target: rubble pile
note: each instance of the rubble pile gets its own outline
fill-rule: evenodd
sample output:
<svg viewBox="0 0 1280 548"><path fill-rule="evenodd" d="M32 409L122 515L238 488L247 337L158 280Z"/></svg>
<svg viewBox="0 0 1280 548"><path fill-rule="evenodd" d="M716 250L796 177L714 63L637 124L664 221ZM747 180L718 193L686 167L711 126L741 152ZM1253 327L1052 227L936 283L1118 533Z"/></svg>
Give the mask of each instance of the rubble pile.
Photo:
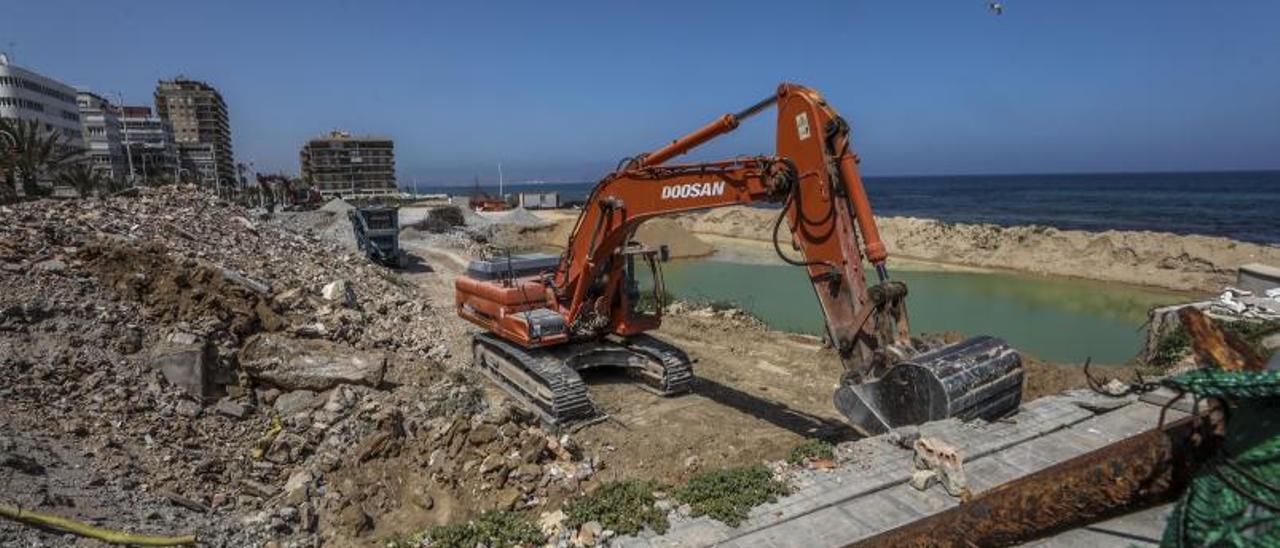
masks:
<svg viewBox="0 0 1280 548"><path fill-rule="evenodd" d="M438 496L513 503L505 506L537 504L555 479L569 485L590 475L591 463L519 416L491 409L469 372L447 370L442 317L418 287L352 253L340 244L188 188L166 187L100 200L27 202L0 208L0 344L0 482L6 487L0 502L41 510L104 527L161 533L192 533L210 545L309 546L368 533L378 515L402 498L369 496L386 482L361 476L382 463L419 464ZM62 545L74 540L0 520L0 536L27 545Z"/></svg>

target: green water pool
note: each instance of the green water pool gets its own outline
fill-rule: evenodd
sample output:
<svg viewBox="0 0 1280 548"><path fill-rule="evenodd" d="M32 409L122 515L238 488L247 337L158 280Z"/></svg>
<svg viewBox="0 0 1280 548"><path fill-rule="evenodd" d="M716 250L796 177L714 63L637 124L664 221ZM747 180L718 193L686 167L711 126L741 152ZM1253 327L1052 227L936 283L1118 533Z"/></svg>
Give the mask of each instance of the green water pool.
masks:
<svg viewBox="0 0 1280 548"><path fill-rule="evenodd" d="M1001 337L1023 352L1048 361L1064 363L1082 363L1088 357L1101 364L1121 364L1133 358L1141 348L1146 313L1150 307L1184 301L1186 296L1153 290L1089 281L983 272L899 270L891 274L909 286L908 308L914 332L958 331L969 335L988 334ZM821 312L803 269L784 265L749 264L709 260L690 260L667 263L663 269L668 291L679 298L714 301L731 301L761 318L774 329L819 334L824 330Z"/></svg>

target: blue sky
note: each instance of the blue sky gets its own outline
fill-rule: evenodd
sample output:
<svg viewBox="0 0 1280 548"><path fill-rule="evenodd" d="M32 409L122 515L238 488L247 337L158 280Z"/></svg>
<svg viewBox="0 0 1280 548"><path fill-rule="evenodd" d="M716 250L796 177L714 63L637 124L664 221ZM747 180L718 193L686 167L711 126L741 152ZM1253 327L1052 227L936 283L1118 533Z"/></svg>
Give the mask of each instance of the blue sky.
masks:
<svg viewBox="0 0 1280 548"><path fill-rule="evenodd" d="M215 84L229 103L237 160L253 160L260 171L297 171L297 151L306 138L334 128L394 137L401 182L443 183L493 180L500 161L509 179L594 180L624 156L642 152L766 96L784 79L817 88L852 122L865 173L876 175L1247 169L1280 169L1280 2L1265 0L1222 2L1175 0L1006 0L1005 15L993 16L981 0L651 2L393 2L389 1L211 2L0 0L0 48L12 51L17 63L78 86L124 95L128 103L150 103L155 80L180 73ZM765 115L691 156L695 160L771 151L773 120Z"/></svg>

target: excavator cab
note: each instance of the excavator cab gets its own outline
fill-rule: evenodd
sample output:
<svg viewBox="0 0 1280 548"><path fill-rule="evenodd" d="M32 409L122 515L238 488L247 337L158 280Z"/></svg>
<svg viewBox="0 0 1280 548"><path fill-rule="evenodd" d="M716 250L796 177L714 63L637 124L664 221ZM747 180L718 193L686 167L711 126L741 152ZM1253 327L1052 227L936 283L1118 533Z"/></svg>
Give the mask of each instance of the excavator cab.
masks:
<svg viewBox="0 0 1280 548"><path fill-rule="evenodd" d="M623 273L623 289L619 295L623 302L619 309L624 311L625 316L619 324L618 334L625 336L656 328L660 325L662 311L666 304L666 293L660 264L669 258L669 253L665 244L658 249L649 248L638 242L631 241L625 246L621 254L624 260Z"/></svg>

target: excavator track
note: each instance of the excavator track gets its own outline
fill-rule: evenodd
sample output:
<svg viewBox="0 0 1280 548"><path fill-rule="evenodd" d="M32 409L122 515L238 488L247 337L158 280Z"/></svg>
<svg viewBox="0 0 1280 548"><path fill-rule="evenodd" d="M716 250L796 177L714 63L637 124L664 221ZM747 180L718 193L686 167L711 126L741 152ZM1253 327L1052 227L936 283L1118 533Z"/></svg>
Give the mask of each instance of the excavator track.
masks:
<svg viewBox="0 0 1280 548"><path fill-rule="evenodd" d="M489 333L481 333L473 337L474 364L502 389L553 428L558 428L573 422L590 419L599 414L588 396L586 386L578 372L545 350L535 349L525 349L505 341Z"/></svg>
<svg viewBox="0 0 1280 548"><path fill-rule="evenodd" d="M602 416L589 399L586 385L578 371L601 367L619 368L642 382L645 389L662 396L671 396L692 390L693 377L691 361L682 350L661 340L643 334L625 339L593 341L569 344L551 348L527 349L501 339L490 333L481 333L473 338L475 364L504 391L540 417L547 425L556 428Z"/></svg>
<svg viewBox="0 0 1280 548"><path fill-rule="evenodd" d="M661 369L660 376L647 372L653 369L633 373L645 382L645 386L661 396L670 396L692 390L693 375L691 361L684 351L673 345L646 334L629 337L624 346L632 351L643 355L654 361Z"/></svg>

